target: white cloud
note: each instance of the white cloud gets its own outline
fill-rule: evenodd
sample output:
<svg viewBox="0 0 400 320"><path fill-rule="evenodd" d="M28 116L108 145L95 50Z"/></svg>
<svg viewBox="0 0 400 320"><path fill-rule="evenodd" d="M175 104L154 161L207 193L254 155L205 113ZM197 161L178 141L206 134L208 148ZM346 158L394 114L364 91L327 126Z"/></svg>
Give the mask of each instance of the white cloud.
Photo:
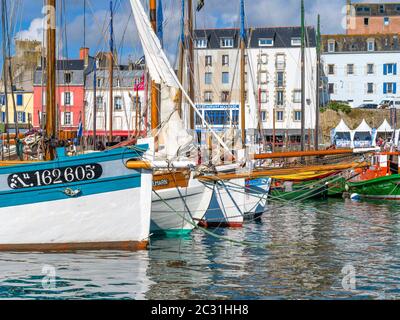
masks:
<svg viewBox="0 0 400 320"><path fill-rule="evenodd" d="M15 37L16 39L25 40L33 40L42 41L43 39L43 30L44 32L43 23L43 19L41 18L34 18L36 19L32 20L28 29L18 32Z"/></svg>

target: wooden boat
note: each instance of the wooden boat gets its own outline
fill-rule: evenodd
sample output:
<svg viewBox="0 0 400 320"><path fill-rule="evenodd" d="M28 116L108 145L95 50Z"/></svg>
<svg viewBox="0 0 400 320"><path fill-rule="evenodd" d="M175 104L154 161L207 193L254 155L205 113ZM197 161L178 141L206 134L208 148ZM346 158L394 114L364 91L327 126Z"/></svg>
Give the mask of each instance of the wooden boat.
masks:
<svg viewBox="0 0 400 320"><path fill-rule="evenodd" d="M140 145L133 148L124 148L69 157L64 155L64 148L57 149L57 159L31 164L0 167L0 220L0 250L25 251L37 250L41 251L56 250L100 249L145 249L148 241L150 220L152 175L151 170L130 170L125 165L126 161L140 158L149 145Z"/></svg>
<svg viewBox="0 0 400 320"><path fill-rule="evenodd" d="M311 199L325 199L328 195L328 188L325 183L321 184L318 180L312 180L310 181L301 182L283 181L284 182L277 181L273 182L273 184L270 190L270 197L271 201L278 201L282 200L287 201L301 201Z"/></svg>
<svg viewBox="0 0 400 320"><path fill-rule="evenodd" d="M394 175L383 176L376 178L372 179L346 183L346 191L352 194L354 193L359 195L362 198L378 199L389 200L400 200L400 174L392 174Z"/></svg>
<svg viewBox="0 0 400 320"><path fill-rule="evenodd" d="M189 234L204 216L209 206L212 195L212 190L196 179L194 179L194 173L187 169L185 170L176 170L173 172L156 172L153 177L153 189L151 219L150 232L156 234L160 234L169 236Z"/></svg>

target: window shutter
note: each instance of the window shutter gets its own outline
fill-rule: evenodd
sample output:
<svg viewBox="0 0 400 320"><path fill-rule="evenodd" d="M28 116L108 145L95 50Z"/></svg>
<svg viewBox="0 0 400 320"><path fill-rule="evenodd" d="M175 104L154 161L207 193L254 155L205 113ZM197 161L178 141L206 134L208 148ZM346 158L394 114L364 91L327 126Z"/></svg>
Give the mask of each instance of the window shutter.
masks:
<svg viewBox="0 0 400 320"><path fill-rule="evenodd" d="M384 75L387 75L388 67L387 69L387 64L384 64L383 66L384 72L383 70Z"/></svg>
<svg viewBox="0 0 400 320"><path fill-rule="evenodd" d="M393 83L393 94L396 94L397 88L397 83Z"/></svg>
<svg viewBox="0 0 400 320"><path fill-rule="evenodd" d="M65 125L65 117L64 112L61 112L61 125Z"/></svg>
<svg viewBox="0 0 400 320"><path fill-rule="evenodd" d="M23 112L22 115L22 122L25 123L26 121L26 112Z"/></svg>
<svg viewBox="0 0 400 320"><path fill-rule="evenodd" d="M74 93L72 92L70 92L70 105L73 106L74 106Z"/></svg>
<svg viewBox="0 0 400 320"><path fill-rule="evenodd" d="M65 92L62 92L61 97L61 105L64 106L65 105L64 100L65 102Z"/></svg>
<svg viewBox="0 0 400 320"><path fill-rule="evenodd" d="M384 83L383 86L383 93L386 94L387 94L387 83Z"/></svg>
<svg viewBox="0 0 400 320"><path fill-rule="evenodd" d="M393 68L393 74L396 75L397 75L397 63L394 63Z"/></svg>
<svg viewBox="0 0 400 320"><path fill-rule="evenodd" d="M70 120L70 125L74 125L74 119L73 112L70 112L71 122Z"/></svg>

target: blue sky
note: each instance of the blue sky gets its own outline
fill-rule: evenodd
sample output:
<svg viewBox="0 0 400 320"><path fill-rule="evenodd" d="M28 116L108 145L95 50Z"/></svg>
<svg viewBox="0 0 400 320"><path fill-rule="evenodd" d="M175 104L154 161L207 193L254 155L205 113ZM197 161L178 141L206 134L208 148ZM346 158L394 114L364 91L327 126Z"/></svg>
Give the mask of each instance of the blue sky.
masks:
<svg viewBox="0 0 400 320"><path fill-rule="evenodd" d="M288 26L300 24L300 0L246 0L247 26ZM58 19L63 16L63 39L59 43L59 57L77 58L79 49L83 44L83 6L84 0L58 0ZM129 58L134 59L142 54L130 8L129 0L114 0L115 10L115 31L116 45L122 61L126 62ZM109 13L109 0L86 0L86 18L87 22L86 35L87 45L91 50L91 54L108 48L108 33L107 28ZM43 0L8 0L9 7L14 6L16 19L13 37L42 40L42 32L41 28ZM239 0L205 0L205 8L196 15L196 28L238 27ZM344 17L343 7L346 0L305 0L306 12L306 21L308 25L315 25L317 13L321 13L322 33L344 33L341 24ZM180 0L163 0L164 15L165 19L164 42L169 56L173 64L175 61L176 45L178 40L180 13ZM396 2L396 0L374 1L365 1L361 2ZM141 1L147 5L147 0Z"/></svg>

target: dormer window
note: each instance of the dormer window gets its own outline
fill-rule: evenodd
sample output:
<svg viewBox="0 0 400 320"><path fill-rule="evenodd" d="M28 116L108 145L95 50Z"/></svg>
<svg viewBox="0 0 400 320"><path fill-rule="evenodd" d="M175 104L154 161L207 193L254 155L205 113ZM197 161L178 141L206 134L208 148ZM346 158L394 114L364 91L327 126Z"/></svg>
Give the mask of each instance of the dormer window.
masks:
<svg viewBox="0 0 400 320"><path fill-rule="evenodd" d="M328 43L328 52L331 53L335 52L335 41L333 40L329 40Z"/></svg>
<svg viewBox="0 0 400 320"><path fill-rule="evenodd" d="M221 41L221 48L233 48L234 43L233 38L222 38Z"/></svg>
<svg viewBox="0 0 400 320"><path fill-rule="evenodd" d="M382 13L380 14L385 13L385 5L380 5L379 8L379 12Z"/></svg>
<svg viewBox="0 0 400 320"><path fill-rule="evenodd" d="M295 37L291 39L291 45L294 46L301 46L301 38L299 37Z"/></svg>
<svg viewBox="0 0 400 320"><path fill-rule="evenodd" d="M390 21L389 17L384 17L384 25L387 26L389 25Z"/></svg>
<svg viewBox="0 0 400 320"><path fill-rule="evenodd" d="M207 39L205 38L198 38L200 39L196 39L196 48L207 48Z"/></svg>
<svg viewBox="0 0 400 320"><path fill-rule="evenodd" d="M68 84L71 83L72 76L70 72L66 72L65 74L64 72L64 83Z"/></svg>
<svg viewBox="0 0 400 320"><path fill-rule="evenodd" d="M371 39L367 41L367 49L370 53L371 52L375 50L375 41L372 39Z"/></svg>
<svg viewBox="0 0 400 320"><path fill-rule="evenodd" d="M260 48L261 47L272 47L274 44L274 40L271 38L260 38L258 43L259 43Z"/></svg>

